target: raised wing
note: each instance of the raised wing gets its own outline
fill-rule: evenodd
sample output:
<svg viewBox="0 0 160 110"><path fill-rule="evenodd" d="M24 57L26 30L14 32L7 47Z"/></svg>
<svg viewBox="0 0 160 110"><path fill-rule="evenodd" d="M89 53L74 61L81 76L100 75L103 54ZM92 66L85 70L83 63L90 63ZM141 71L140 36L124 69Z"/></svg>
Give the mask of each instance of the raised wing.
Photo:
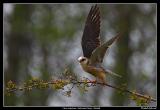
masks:
<svg viewBox="0 0 160 110"><path fill-rule="evenodd" d="M110 40L106 42L102 45L96 48L93 52L91 56L90 61L91 65L93 65L98 64L103 62L103 59L106 52L110 45L121 36L121 33L118 34L114 37L110 39Z"/></svg>
<svg viewBox="0 0 160 110"><path fill-rule="evenodd" d="M94 49L98 47L100 44L99 34L100 32L100 12L98 7L97 6L97 5L93 6L92 6L89 13L86 21L84 30L81 43L83 51L84 57L90 58L91 55Z"/></svg>

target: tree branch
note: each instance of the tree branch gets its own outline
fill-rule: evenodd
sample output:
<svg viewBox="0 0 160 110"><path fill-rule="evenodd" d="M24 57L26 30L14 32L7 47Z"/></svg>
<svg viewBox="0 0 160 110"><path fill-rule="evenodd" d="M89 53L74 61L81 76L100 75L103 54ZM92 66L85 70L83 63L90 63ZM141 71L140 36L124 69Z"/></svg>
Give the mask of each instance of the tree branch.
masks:
<svg viewBox="0 0 160 110"><path fill-rule="evenodd" d="M81 85L82 86L85 88L95 86L98 84L99 85L106 86L110 87L114 89L122 92L131 94L133 100L138 100L136 99L141 98L141 100L145 103L149 103L151 101L156 102L156 99L155 99L148 95L143 95L133 91L126 89L126 88L114 86L107 83L103 83L95 81L90 80L87 78L79 80L70 78L68 79L63 79L47 81L42 80L37 78L34 78L24 83L24 85L18 86L13 82L11 81L8 82L6 86L6 93L10 95L12 95L10 94L19 90L20 91L27 90L29 91L33 89L34 88L41 89L50 88L48 87L53 87L55 89L60 89L64 90L64 87L70 84L72 84L71 88L67 91L66 90L67 96L71 96L71 91L75 86L76 84L77 86L77 87Z"/></svg>

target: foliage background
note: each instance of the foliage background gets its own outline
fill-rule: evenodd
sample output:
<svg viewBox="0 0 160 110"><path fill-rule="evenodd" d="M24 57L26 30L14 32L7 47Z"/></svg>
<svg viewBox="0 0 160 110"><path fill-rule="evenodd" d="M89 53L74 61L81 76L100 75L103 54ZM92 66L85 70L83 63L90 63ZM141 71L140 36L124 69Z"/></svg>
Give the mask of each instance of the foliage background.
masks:
<svg viewBox="0 0 160 110"><path fill-rule="evenodd" d="M92 4L4 4L4 13L3 17L4 25L3 59L4 77L4 86L10 79L16 83L20 83L33 77L38 77L42 79L48 80L52 78L58 78L59 74L63 72L64 68L68 65L75 74L79 77L87 77L93 79L95 78L84 72L78 63L77 58L82 55L82 52L80 43L86 18ZM122 80L118 78L107 77L109 83L116 85L127 84L127 89L136 90L140 93L144 94L148 94L156 98L156 94L157 84L156 79L157 71L157 36L157 25L156 4L99 4L101 15L101 39L103 42L114 36L119 32L125 31L124 36L111 46L109 52L106 56L103 63L105 67L123 76ZM4 105L7 106L135 106L136 104L128 99L126 95L119 94L118 92L110 88L105 88L98 86L89 89L87 93L81 93L78 89L74 88L71 97L67 97L61 94L61 91L54 91L53 89L43 90L34 90L31 92L23 92L17 93L11 96L4 96ZM157 103L151 103L150 106L155 106Z"/></svg>

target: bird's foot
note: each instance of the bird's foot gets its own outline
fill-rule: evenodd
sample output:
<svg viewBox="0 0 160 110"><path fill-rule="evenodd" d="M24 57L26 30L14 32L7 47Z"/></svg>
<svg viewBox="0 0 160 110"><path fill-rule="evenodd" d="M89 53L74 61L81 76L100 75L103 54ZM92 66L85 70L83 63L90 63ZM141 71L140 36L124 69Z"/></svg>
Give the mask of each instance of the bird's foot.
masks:
<svg viewBox="0 0 160 110"><path fill-rule="evenodd" d="M94 86L96 86L97 80L93 80L91 85Z"/></svg>
<svg viewBox="0 0 160 110"><path fill-rule="evenodd" d="M95 83L98 81L96 80L91 81L94 83Z"/></svg>

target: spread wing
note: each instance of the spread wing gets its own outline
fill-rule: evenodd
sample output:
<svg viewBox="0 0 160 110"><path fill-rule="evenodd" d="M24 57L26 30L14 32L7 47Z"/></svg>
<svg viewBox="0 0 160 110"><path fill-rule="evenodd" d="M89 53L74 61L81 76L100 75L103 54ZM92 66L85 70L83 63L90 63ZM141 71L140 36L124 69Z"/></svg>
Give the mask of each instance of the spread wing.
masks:
<svg viewBox="0 0 160 110"><path fill-rule="evenodd" d="M100 46L95 49L92 54L90 59L91 63L90 61L91 65L93 65L98 64L103 62L103 59L107 50L111 44L121 36L121 33L118 34L114 37L109 40Z"/></svg>
<svg viewBox="0 0 160 110"><path fill-rule="evenodd" d="M84 57L90 58L91 55L94 49L98 47L100 44L99 34L100 32L100 12L98 7L97 6L97 5L93 6L92 6L89 13L86 21L84 30L81 43L83 51L83 52Z"/></svg>

